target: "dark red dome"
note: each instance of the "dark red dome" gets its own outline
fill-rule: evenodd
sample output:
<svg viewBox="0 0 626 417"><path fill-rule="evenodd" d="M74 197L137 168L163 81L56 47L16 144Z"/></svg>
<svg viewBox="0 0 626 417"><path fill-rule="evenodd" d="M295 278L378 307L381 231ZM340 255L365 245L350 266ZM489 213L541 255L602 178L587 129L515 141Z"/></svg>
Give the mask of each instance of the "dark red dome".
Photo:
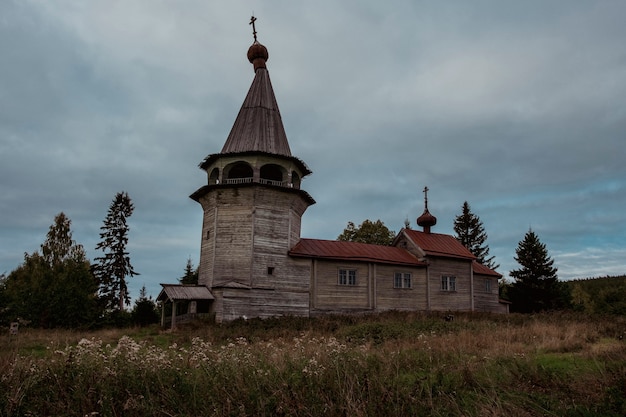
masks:
<svg viewBox="0 0 626 417"><path fill-rule="evenodd" d="M265 62L269 59L269 54L267 48L258 42L256 40L249 49L247 53L247 57L250 63L254 64L254 68L255 72L258 68L265 68Z"/></svg>
<svg viewBox="0 0 626 417"><path fill-rule="evenodd" d="M427 208L426 208L423 214L417 218L417 222L418 226L424 227L426 229L431 229L429 228L435 225L436 225L437 221L436 217L431 214L430 213Z"/></svg>

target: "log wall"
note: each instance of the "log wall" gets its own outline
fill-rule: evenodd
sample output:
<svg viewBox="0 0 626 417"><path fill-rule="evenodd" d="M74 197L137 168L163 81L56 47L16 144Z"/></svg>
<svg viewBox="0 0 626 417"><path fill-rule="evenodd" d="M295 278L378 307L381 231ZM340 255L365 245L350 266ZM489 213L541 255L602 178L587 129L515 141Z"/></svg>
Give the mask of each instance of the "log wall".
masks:
<svg viewBox="0 0 626 417"><path fill-rule="evenodd" d="M476 311L491 312L496 312L501 313L504 307L499 303L499 290L498 279L492 276L476 274L475 273L474 278L475 285L474 286L474 308ZM486 285L487 279L490 283L490 290L487 292Z"/></svg>
<svg viewBox="0 0 626 417"><path fill-rule="evenodd" d="M316 291L311 294L312 302L311 300L312 308L324 310L329 309L366 309L371 308L369 287L368 282L370 278L368 264L361 262L314 261L314 273L312 286ZM339 285L339 269L356 270L356 285Z"/></svg>
<svg viewBox="0 0 626 417"><path fill-rule="evenodd" d="M214 294L219 301L214 312L216 321L219 322L233 320L242 317L251 318L255 317L266 318L280 316L301 316L308 317L309 313L309 292L285 291L280 291L257 289L240 289L222 288L214 290Z"/></svg>
<svg viewBox="0 0 626 417"><path fill-rule="evenodd" d="M287 252L297 241L300 235L301 217L308 204L298 193L288 192L274 187L249 186L216 188L206 193L200 200L204 211L200 261L199 268L199 283L212 287L234 281L251 286L257 285L266 286L274 285L267 280L267 268L279 263L279 258L285 258Z"/></svg>
<svg viewBox="0 0 626 417"><path fill-rule="evenodd" d="M382 265L377 267L376 292L376 308L379 310L426 310L427 306L426 279L426 268L414 268L399 266ZM405 273L411 273L411 288L394 288L394 277L396 272Z"/></svg>
<svg viewBox="0 0 626 417"><path fill-rule="evenodd" d="M364 262L350 262L319 260L312 260L311 265L311 308L316 310L341 311L358 310L370 310L381 311L394 309L405 310L421 310L426 308L426 293L425 268L398 266ZM394 276L395 272L411 273L412 288L394 288ZM339 269L356 270L356 285L343 285L339 283Z"/></svg>
<svg viewBox="0 0 626 417"><path fill-rule="evenodd" d="M301 315L303 310L308 312L308 295L310 280L310 271L306 262L288 257L287 252L299 240L302 214L310 204L298 193L276 187L254 185L238 187L215 187L200 198L204 212L200 262L199 267L199 284L208 286L213 292L216 287L228 287L233 282L246 286L251 289L216 290L220 294L225 291L224 299L218 296L213 308L216 318L239 316L257 317L261 316L282 315L291 308L292 314ZM302 294L306 294L306 306L303 307Z"/></svg>
<svg viewBox="0 0 626 417"><path fill-rule="evenodd" d="M451 258L429 258L428 275L428 279L430 295L430 302L429 309L436 311L455 311L472 310L472 304L471 261L467 260L459 260ZM456 276L456 291L445 291L441 290L441 276Z"/></svg>

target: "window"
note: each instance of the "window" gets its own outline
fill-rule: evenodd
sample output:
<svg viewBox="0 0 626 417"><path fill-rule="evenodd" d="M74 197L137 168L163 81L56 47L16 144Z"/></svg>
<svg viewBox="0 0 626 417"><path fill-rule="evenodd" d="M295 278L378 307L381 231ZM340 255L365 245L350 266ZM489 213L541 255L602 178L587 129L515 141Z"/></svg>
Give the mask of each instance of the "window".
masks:
<svg viewBox="0 0 626 417"><path fill-rule="evenodd" d="M456 277L454 276L442 276L441 279L441 290L444 291L456 291Z"/></svg>
<svg viewBox="0 0 626 417"><path fill-rule="evenodd" d="M269 275L273 275L274 271L275 268L273 267L267 267L267 274Z"/></svg>
<svg viewBox="0 0 626 417"><path fill-rule="evenodd" d="M339 270L339 275L338 280L339 285L352 285L350 286L356 285L356 270L340 269Z"/></svg>
<svg viewBox="0 0 626 417"><path fill-rule="evenodd" d="M491 281L490 279L486 279L485 282L485 291L487 292L491 292Z"/></svg>
<svg viewBox="0 0 626 417"><path fill-rule="evenodd" d="M411 277L412 279L411 273L402 273L396 272L394 275L394 288L411 288Z"/></svg>

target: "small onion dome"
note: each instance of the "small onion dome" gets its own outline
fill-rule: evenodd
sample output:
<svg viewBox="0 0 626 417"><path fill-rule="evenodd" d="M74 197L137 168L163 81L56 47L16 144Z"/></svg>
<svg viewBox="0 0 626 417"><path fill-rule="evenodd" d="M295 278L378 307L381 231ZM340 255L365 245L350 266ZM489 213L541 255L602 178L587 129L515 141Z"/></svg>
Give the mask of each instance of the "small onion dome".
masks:
<svg viewBox="0 0 626 417"><path fill-rule="evenodd" d="M255 41L248 50L247 55L249 62L253 64L255 72L259 68L266 68L265 62L269 59L269 54L267 48L261 44L257 41Z"/></svg>
<svg viewBox="0 0 626 417"><path fill-rule="evenodd" d="M429 233L430 233L430 227L435 226L437 221L436 217L431 214L430 213L426 207L422 215L417 218L417 222L418 226L420 226L424 228L424 232Z"/></svg>

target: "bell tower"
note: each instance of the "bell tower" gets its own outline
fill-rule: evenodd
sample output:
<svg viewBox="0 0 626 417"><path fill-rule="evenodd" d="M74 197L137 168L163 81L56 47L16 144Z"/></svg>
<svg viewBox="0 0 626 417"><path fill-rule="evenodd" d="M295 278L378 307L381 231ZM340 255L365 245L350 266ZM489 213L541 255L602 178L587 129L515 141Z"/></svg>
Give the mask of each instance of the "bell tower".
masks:
<svg viewBox="0 0 626 417"><path fill-rule="evenodd" d="M301 187L302 179L311 173L305 163L292 155L266 65L269 55L267 48L258 42L255 24L256 18L252 17L254 41L248 50L247 56L254 69L254 79L221 152L208 155L199 166L207 173L207 183L190 196L201 205L204 213L199 268L199 285L206 285L215 297L213 309L218 321L244 316L250 317L278 315L282 312L271 306L296 303L296 312L300 306L308 312L308 275L286 253L300 240L301 218L306 209L316 201ZM293 310L294 305L283 306Z"/></svg>

